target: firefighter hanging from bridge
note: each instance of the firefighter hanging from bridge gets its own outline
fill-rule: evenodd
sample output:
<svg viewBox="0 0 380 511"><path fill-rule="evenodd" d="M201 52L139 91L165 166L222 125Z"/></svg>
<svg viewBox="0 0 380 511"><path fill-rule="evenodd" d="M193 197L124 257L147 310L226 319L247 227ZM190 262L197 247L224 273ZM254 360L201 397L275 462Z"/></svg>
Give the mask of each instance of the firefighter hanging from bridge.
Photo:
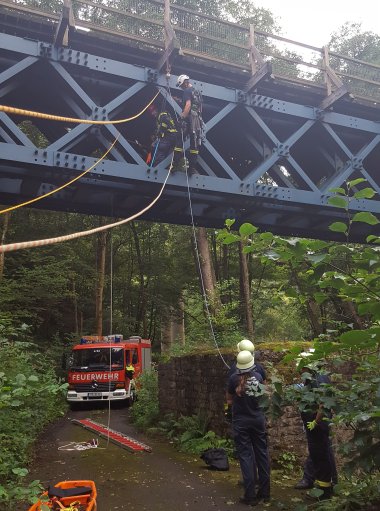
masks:
<svg viewBox="0 0 380 511"><path fill-rule="evenodd" d="M190 81L189 76L183 74L178 77L177 83L177 87L181 88L183 92L182 99L182 111L180 115L182 122L182 127L184 139L190 136L189 167L189 175L198 174L197 163L199 151L201 145L203 133L203 128L204 124L202 118L202 97L200 91L194 88ZM175 151L175 158L177 153L181 148L176 146ZM174 165L179 160L174 159Z"/></svg>
<svg viewBox="0 0 380 511"><path fill-rule="evenodd" d="M148 109L148 111L156 120L156 129L153 138L153 142L151 151L148 155L146 162L152 166L155 166L162 162L167 156L175 150L181 138L177 125L172 115L169 111L169 109L165 109L159 113L156 105L153 102ZM182 149L180 149L179 158L181 157Z"/></svg>

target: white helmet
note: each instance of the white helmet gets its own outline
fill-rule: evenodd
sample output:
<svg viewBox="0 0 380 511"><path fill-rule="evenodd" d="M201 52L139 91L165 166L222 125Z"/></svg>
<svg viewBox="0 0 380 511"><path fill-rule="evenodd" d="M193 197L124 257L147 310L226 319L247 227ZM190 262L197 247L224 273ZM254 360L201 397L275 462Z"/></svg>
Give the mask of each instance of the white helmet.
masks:
<svg viewBox="0 0 380 511"><path fill-rule="evenodd" d="M252 354L255 350L255 348L253 343L248 339L244 339L237 344L237 348L239 352L244 351L246 350L251 352Z"/></svg>
<svg viewBox="0 0 380 511"><path fill-rule="evenodd" d="M181 87L185 81L190 79L188 75L183 74L178 77L176 85L177 87Z"/></svg>
<svg viewBox="0 0 380 511"><path fill-rule="evenodd" d="M237 367L239 374L243 373L248 372L253 368L255 361L254 363L254 358L253 354L249 351L245 350L238 353L237 358L236 369Z"/></svg>

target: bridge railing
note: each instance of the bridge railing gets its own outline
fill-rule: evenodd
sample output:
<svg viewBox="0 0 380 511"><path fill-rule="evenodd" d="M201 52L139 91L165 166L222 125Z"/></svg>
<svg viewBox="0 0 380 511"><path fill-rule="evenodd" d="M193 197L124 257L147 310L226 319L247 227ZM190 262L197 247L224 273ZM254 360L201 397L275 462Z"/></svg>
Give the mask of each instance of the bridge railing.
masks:
<svg viewBox="0 0 380 511"><path fill-rule="evenodd" d="M327 89L328 95L337 85L337 81L341 82L357 97L378 102L380 101L380 65L372 64L320 48L305 44L277 35L255 30L251 27L240 25L191 10L175 4L170 4L170 22L175 32L176 37L185 55L190 55L196 58L220 62L250 72L254 71L253 64L259 53L263 62L270 62L274 73L277 77L287 80ZM165 44L164 27L165 0L72 0L73 12L77 24L91 30L112 33L125 38L138 41L143 45L158 47L161 52ZM0 5L31 12L55 19L61 14L63 0L0 0ZM331 71L335 77L335 81L331 79Z"/></svg>

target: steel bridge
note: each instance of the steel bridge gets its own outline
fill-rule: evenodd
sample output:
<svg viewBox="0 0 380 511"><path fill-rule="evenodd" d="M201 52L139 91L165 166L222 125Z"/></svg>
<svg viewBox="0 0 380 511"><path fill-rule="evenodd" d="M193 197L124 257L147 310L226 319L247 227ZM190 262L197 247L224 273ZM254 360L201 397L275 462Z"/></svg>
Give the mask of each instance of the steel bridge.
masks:
<svg viewBox="0 0 380 511"><path fill-rule="evenodd" d="M249 221L262 229L282 234L334 239L340 235L329 232L328 225L333 221L347 219L345 213L329 204L330 190L356 178L366 178L356 189L370 185L377 193L374 200L355 200L350 203L350 210L380 213L380 66L364 62L321 48L314 47L189 10L165 0L63 0L0 0L0 104L65 117L98 120L122 119L137 114L159 90L158 107L166 100L179 112L179 106L171 96L180 96L175 87L176 75L186 72L203 95L206 136L199 158L199 174L190 178L192 208L197 226L222 227L226 218L235 218L238 224ZM0 203L17 204L55 189L91 166L119 135L117 142L106 159L76 183L36 203L35 207L125 218L146 206L156 195L166 176L169 158L155 168L149 168L144 162L144 153L149 144L155 123L146 112L133 122L100 126L48 120L0 112ZM162 199L142 218L161 222L190 224L190 216L186 176L177 172L170 177ZM379 233L379 228L358 223L353 226L352 239L359 241L371 233Z"/></svg>

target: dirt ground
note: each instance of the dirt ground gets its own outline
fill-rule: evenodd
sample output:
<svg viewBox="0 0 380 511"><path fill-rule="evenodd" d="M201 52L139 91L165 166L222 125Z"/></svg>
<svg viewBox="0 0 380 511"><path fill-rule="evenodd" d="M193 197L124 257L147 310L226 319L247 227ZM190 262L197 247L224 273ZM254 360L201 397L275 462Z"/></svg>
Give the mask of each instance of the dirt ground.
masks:
<svg viewBox="0 0 380 511"><path fill-rule="evenodd" d="M241 475L237 464L233 464L228 472L209 471L203 461L191 455L180 453L166 440L146 437L135 429L128 419L128 409L111 409L110 418L110 428L126 434L152 447L152 453L142 452L132 453L104 439L99 439L99 448L82 451L58 449L72 442L90 441L96 435L85 429L72 423L70 419L90 418L105 425L108 423L108 408L72 411L49 427L41 437L37 447L36 458L30 473L31 479L40 479L44 486L64 480L90 479L95 481L98 493L98 511L231 511L231 509L252 509L238 502L243 490L237 483ZM272 471L272 501L269 505L260 503L255 509L271 511L282 509L293 510L305 495L291 488L299 474L292 474L285 479L282 474Z"/></svg>

